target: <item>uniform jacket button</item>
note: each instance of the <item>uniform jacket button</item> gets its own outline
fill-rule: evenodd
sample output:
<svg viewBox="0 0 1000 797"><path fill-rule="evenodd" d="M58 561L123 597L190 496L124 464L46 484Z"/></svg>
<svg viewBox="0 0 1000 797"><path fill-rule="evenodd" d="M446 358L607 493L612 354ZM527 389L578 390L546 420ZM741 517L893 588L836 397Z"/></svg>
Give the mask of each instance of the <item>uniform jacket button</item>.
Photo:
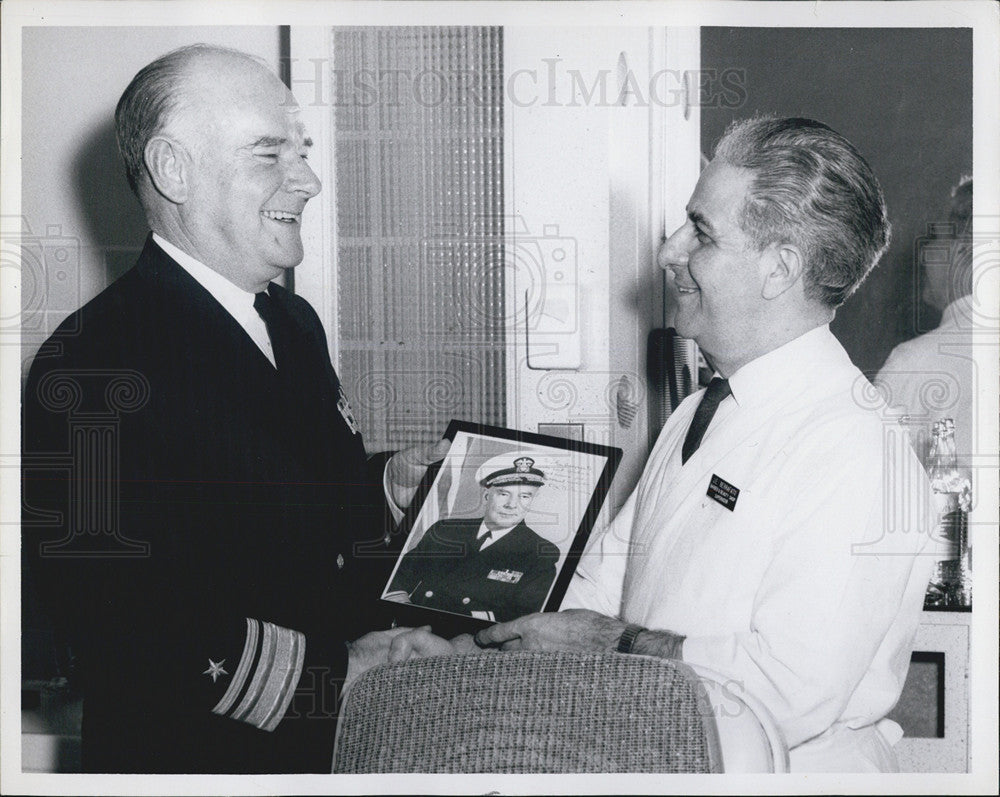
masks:
<svg viewBox="0 0 1000 797"><path fill-rule="evenodd" d="M433 593L434 594L432 590L427 590L424 594L425 598L429 598L433 597Z"/></svg>
<svg viewBox="0 0 1000 797"><path fill-rule="evenodd" d="M462 602L464 604L469 604L471 601L472 600L468 597L463 597Z"/></svg>

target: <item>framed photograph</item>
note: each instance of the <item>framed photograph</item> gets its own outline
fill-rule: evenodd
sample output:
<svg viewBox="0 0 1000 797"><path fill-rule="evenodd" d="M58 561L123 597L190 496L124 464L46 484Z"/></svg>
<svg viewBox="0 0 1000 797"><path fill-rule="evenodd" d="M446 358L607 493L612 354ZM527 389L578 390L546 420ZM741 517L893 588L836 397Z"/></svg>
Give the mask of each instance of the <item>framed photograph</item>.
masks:
<svg viewBox="0 0 1000 797"><path fill-rule="evenodd" d="M535 612L557 610L599 513L622 454L619 448L452 420L445 435L453 442L447 456L438 467L430 469L404 522L405 544L381 597L394 605L397 624L430 624L437 634L454 635Z"/></svg>

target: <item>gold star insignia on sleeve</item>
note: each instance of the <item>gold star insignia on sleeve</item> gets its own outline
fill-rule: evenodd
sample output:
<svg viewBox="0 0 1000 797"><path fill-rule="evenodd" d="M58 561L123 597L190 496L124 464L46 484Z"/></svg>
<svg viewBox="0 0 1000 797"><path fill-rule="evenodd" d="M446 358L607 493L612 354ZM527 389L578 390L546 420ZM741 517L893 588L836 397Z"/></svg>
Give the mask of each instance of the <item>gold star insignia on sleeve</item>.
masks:
<svg viewBox="0 0 1000 797"><path fill-rule="evenodd" d="M209 675L212 679L214 684L220 675L230 675L223 667L225 659L221 660L217 663L210 659L209 660L209 668L202 674Z"/></svg>

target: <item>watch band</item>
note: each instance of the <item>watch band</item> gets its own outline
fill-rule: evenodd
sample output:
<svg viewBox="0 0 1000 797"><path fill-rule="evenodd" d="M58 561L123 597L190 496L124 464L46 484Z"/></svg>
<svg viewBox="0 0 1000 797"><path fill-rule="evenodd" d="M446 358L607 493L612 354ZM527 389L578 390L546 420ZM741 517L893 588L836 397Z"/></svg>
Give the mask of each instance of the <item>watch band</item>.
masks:
<svg viewBox="0 0 1000 797"><path fill-rule="evenodd" d="M632 652L632 649L638 634L645 630L642 626L634 624L628 624L620 636L617 647L617 652L628 654Z"/></svg>

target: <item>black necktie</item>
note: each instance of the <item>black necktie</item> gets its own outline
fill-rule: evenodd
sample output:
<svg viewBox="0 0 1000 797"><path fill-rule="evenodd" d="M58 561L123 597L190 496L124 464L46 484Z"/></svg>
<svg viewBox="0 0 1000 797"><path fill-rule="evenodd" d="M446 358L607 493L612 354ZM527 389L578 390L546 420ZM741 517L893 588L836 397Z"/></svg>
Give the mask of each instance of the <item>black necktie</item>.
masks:
<svg viewBox="0 0 1000 797"><path fill-rule="evenodd" d="M485 535L481 538L479 551L482 551L483 549L492 538L492 531L488 530Z"/></svg>
<svg viewBox="0 0 1000 797"><path fill-rule="evenodd" d="M682 449L682 464L686 462L698 448L705 433L720 403L731 393L728 381L715 376L711 381L696 411L684 441Z"/></svg>
<svg viewBox="0 0 1000 797"><path fill-rule="evenodd" d="M279 371L289 364L290 345L287 324L282 314L266 291L255 294L253 306L264 322L270 339L276 367Z"/></svg>

